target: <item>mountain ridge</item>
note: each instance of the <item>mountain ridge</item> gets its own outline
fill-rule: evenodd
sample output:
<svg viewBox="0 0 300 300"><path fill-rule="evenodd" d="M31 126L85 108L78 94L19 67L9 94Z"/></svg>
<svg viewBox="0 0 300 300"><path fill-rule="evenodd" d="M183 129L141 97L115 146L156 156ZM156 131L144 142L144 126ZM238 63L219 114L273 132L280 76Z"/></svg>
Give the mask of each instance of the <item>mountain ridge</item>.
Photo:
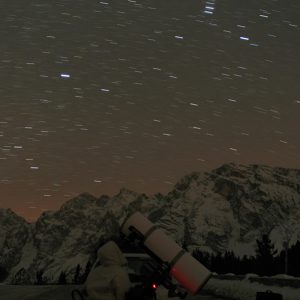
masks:
<svg viewBox="0 0 300 300"><path fill-rule="evenodd" d="M21 280L32 282L37 271L43 270L48 278L57 278L61 271L73 272L77 264L85 265L102 240L118 237L120 225L129 213L139 211L166 230L177 242L191 250L199 247L202 251L215 252L233 251L239 255L254 255L255 241L263 233L269 234L277 249L282 249L284 240L288 239L292 243L300 238L300 188L300 170L257 165L242 165L230 163L208 172L193 172L183 177L167 195L157 194L150 196L123 188L117 195L111 197L104 195L96 197L88 193L83 193L63 204L59 210L52 212L44 212L35 223L30 224L10 210L0 210L1 239L0 240L0 264L5 266L10 272L8 281L13 282L22 269ZM18 236L17 240L8 241L11 236Z"/></svg>

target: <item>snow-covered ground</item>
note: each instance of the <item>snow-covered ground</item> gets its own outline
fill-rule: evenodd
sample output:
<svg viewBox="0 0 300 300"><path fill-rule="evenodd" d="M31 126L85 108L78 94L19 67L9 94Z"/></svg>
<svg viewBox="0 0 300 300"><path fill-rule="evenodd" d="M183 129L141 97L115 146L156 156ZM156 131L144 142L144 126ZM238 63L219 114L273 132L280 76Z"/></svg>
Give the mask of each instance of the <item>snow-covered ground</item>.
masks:
<svg viewBox="0 0 300 300"><path fill-rule="evenodd" d="M256 296L256 292L265 292L266 290L270 290L276 293L279 293L283 295L283 300L300 300L300 288L285 287L265 285L255 282L250 282L247 277L242 280L235 280L211 278L199 295L193 296L187 296L186 300L226 300L230 299L235 300L255 300ZM38 300L42 299L45 300L71 300L71 291L77 287L73 285L57 286L22 286L0 285L0 300ZM159 292L158 300L164 300L168 299L166 296L166 291L163 290Z"/></svg>
<svg viewBox="0 0 300 300"><path fill-rule="evenodd" d="M30 285L26 286L14 285L0 285L0 299L3 300L26 300L41 299L45 299L43 295L51 294L55 295L55 289L57 289L57 287L53 286L38 286L34 285L30 286ZM54 299L58 300L54 295L53 299ZM66 300L71 298L65 298Z"/></svg>
<svg viewBox="0 0 300 300"><path fill-rule="evenodd" d="M0 285L0 299L3 300L65 300L71 300L71 291L76 287L71 285L59 286L20 286L4 285ZM186 300L225 300L221 297L216 297L212 295L208 295L205 293L203 293L199 296L187 296ZM164 290L159 291L157 299L160 300L167 300L168 298ZM170 298L176 300L180 298Z"/></svg>
<svg viewBox="0 0 300 300"><path fill-rule="evenodd" d="M246 278L242 280L228 280L221 279L211 278L206 285L204 289L205 291L213 293L215 295L219 295L223 297L238 300L256 300L256 292L264 292L270 290L275 293L279 293L283 295L283 300L300 300L300 288L294 288L286 286L274 286L266 285L259 283L255 282L251 282Z"/></svg>

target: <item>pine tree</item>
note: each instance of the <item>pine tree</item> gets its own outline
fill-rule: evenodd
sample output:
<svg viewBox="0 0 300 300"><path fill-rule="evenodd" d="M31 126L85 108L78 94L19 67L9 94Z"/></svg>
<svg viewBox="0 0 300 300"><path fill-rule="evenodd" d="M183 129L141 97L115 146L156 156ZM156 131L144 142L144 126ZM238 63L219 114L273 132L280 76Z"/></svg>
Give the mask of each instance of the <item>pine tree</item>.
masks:
<svg viewBox="0 0 300 300"><path fill-rule="evenodd" d="M4 279L5 280L8 275L8 273L5 267L1 265L0 266L0 281L1 283Z"/></svg>
<svg viewBox="0 0 300 300"><path fill-rule="evenodd" d="M197 248L193 250L192 254L195 259L196 259L207 268L210 269L211 266L210 261L210 254L207 252L203 252L198 248Z"/></svg>
<svg viewBox="0 0 300 300"><path fill-rule="evenodd" d="M81 270L81 266L78 264L76 268L76 270L74 276L73 283L75 284L79 284L80 282L80 276Z"/></svg>
<svg viewBox="0 0 300 300"><path fill-rule="evenodd" d="M295 276L299 277L300 275L300 241L298 241L293 246L292 245L288 251L289 253L289 274Z"/></svg>
<svg viewBox="0 0 300 300"><path fill-rule="evenodd" d="M36 272L36 280L35 284L40 285L42 285L46 283L47 281L47 280L43 275L44 271L42 270L40 270Z"/></svg>
<svg viewBox="0 0 300 300"><path fill-rule="evenodd" d="M268 235L263 235L261 239L257 239L256 241L257 245L256 252L256 256L258 264L258 273L261 275L268 275L268 276L272 275L276 273L276 269L274 265L273 264L275 255L277 254L277 250L274 249L274 244L272 244L270 239L269 239Z"/></svg>
<svg viewBox="0 0 300 300"><path fill-rule="evenodd" d="M66 273L62 271L60 274L58 281L58 284L66 284L67 282L66 277Z"/></svg>
<svg viewBox="0 0 300 300"><path fill-rule="evenodd" d="M80 278L80 283L84 283L85 282L88 275L89 274L92 267L92 265L90 261L88 261L85 268L84 272Z"/></svg>
<svg viewBox="0 0 300 300"><path fill-rule="evenodd" d="M224 272L224 261L221 253L219 251L216 255L214 254L211 255L211 271L218 272L216 273L223 274Z"/></svg>

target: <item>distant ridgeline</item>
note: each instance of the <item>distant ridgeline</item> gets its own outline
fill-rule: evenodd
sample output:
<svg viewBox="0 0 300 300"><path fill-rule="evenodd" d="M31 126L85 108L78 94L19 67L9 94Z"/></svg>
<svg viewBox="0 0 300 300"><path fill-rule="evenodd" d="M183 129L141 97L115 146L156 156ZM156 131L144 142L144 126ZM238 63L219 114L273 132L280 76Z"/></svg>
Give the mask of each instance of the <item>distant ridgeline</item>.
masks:
<svg viewBox="0 0 300 300"><path fill-rule="evenodd" d="M167 195L158 194L150 196L123 189L114 197L102 196L98 198L86 193L68 201L56 212L44 212L34 224L30 224L9 209L0 209L0 280L13 283L82 282L95 258L95 254L99 246L108 239L114 239L121 243L119 233L120 225L129 213L138 210L167 231L177 242L190 251L211 270L221 273L230 272L240 274L248 272L268 275L287 272L298 277L300 268L296 253L299 253L300 229L300 170L280 168L258 165L245 165L227 164L210 172L195 172L182 178Z"/></svg>

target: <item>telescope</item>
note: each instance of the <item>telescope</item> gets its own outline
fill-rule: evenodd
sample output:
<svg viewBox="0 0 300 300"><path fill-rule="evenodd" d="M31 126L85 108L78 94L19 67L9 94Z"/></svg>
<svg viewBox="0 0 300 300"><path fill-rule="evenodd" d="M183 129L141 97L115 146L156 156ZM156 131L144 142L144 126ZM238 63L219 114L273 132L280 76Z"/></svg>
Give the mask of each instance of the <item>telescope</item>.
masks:
<svg viewBox="0 0 300 300"><path fill-rule="evenodd" d="M154 262L145 266L142 272L145 275L150 286L161 285L165 286L169 291L169 296L177 296L184 298L188 292L193 295L197 294L204 286L211 276L211 272L197 260L188 252L183 249L170 237L161 229L150 221L139 212L135 212L126 218L121 227L121 231L124 236L129 239L137 240L145 251L147 253L154 259ZM176 280L179 285L175 285L172 280L172 278ZM154 297L149 299L156 299Z"/></svg>

